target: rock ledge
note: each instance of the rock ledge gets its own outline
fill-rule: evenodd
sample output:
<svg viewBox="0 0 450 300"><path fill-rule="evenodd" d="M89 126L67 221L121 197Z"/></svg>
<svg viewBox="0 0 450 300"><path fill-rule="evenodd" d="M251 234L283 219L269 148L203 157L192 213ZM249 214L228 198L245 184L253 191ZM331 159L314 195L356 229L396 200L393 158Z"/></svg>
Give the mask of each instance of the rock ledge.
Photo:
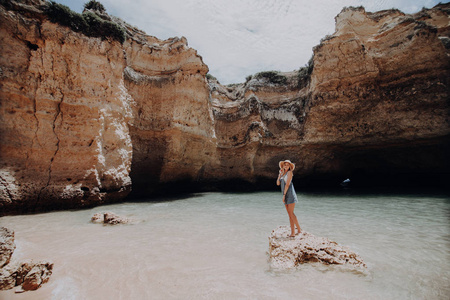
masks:
<svg viewBox="0 0 450 300"><path fill-rule="evenodd" d="M280 226L273 230L269 238L269 251L271 267L277 269L285 269L292 268L304 263L313 262L320 262L327 265L331 264L346 265L362 268L366 268L366 265L360 256L348 248L326 238L313 236L314 235L304 231L294 238L289 238L290 230L290 226Z"/></svg>

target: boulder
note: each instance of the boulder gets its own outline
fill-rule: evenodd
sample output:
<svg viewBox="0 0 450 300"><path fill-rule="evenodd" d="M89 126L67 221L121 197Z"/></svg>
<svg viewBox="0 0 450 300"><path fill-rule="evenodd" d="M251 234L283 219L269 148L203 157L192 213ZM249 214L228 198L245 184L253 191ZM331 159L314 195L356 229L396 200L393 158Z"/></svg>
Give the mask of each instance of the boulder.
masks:
<svg viewBox="0 0 450 300"><path fill-rule="evenodd" d="M91 222L96 223L104 223L104 214L102 213L97 213L93 215L91 219Z"/></svg>
<svg viewBox="0 0 450 300"><path fill-rule="evenodd" d="M41 285L45 283L49 280L52 273L53 263L47 262L39 262L34 264L32 268L25 276L23 280L22 286L23 290L34 290L38 289Z"/></svg>
<svg viewBox="0 0 450 300"><path fill-rule="evenodd" d="M46 261L35 262L31 260L27 260L22 262L16 262L10 263L10 260L14 250L15 250L14 235L13 231L3 227L0 227L0 257L1 261L0 278L0 290L6 290L14 288L16 286L21 287L15 292L21 292L29 290L35 290L48 281L52 273L53 267L53 263Z"/></svg>
<svg viewBox="0 0 450 300"><path fill-rule="evenodd" d="M289 238L290 232L290 226L280 226L273 230L269 238L269 251L271 267L277 269L285 269L292 268L304 263L315 262L319 262L328 265L333 264L353 266L357 268L366 268L366 265L360 256L348 248L326 238L322 237L317 237L307 232L303 231L293 238Z"/></svg>
<svg viewBox="0 0 450 300"><path fill-rule="evenodd" d="M9 263L12 255L15 249L14 236L14 232L4 227L0 227L0 268L2 268Z"/></svg>

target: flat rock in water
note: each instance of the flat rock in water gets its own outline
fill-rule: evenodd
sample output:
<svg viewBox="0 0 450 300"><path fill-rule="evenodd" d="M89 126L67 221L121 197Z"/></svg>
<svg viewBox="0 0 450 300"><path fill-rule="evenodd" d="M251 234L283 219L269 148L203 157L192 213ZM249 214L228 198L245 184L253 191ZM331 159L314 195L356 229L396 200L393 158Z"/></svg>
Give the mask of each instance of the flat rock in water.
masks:
<svg viewBox="0 0 450 300"><path fill-rule="evenodd" d="M111 212L107 212L105 213L97 213L91 218L91 222L96 223L101 223L114 225L119 224L128 224L132 222L133 221L129 219L124 217L119 216Z"/></svg>
<svg viewBox="0 0 450 300"><path fill-rule="evenodd" d="M326 238L321 237L317 237L309 233L304 231L292 238L289 237L291 231L289 226L280 226L272 231L269 241L269 251L271 267L277 269L285 269L292 268L304 263L313 262L319 262L328 265L333 264L344 265L348 265L360 268L366 268L366 265L360 256L348 248Z"/></svg>

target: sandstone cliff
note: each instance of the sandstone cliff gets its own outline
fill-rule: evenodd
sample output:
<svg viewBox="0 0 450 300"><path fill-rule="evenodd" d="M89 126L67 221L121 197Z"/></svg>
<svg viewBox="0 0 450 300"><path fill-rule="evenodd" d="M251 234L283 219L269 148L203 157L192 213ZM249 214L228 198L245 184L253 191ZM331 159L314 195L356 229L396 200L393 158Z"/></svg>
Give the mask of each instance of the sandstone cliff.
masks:
<svg viewBox="0 0 450 300"><path fill-rule="evenodd" d="M315 48L309 67L274 78L263 74L255 75L244 84L225 86L205 78L208 68L194 49L189 48L185 38L174 38L164 41L148 35L118 19L99 12L89 12L121 26L126 32L126 40L91 36L50 21L45 11L46 2L38 0L0 1L0 136L0 211L30 211L87 206L124 199L132 189L136 197L147 197L165 185L174 190L184 183L215 187L226 181L238 180L258 185L273 181L279 160L288 158L297 163L295 179L307 185L328 180L335 184L349 176L353 179L406 174L408 179L418 179L422 173L437 180L448 178L450 163L446 156L449 150L449 49L448 3L410 16L396 10L368 13L362 8L346 8L336 18L336 31Z"/></svg>
<svg viewBox="0 0 450 300"><path fill-rule="evenodd" d="M118 19L101 12L93 11L98 16L116 23L126 30L128 39L123 43L107 37L90 37L50 21L45 11L47 2L36 0L22 1L8 1L0 7L1 39L1 111L0 208L5 211L31 211L96 205L125 198L131 190L132 181L137 195L153 192L160 183L186 180L190 181L201 176L210 158L215 156L215 137L209 101L209 90L205 77L208 69L196 51L188 47L186 38L174 38L163 42Z"/></svg>
<svg viewBox="0 0 450 300"><path fill-rule="evenodd" d="M130 97L125 87L123 71L126 65L125 55L119 42L90 38L48 21L40 8L40 1L28 1L29 5L18 3L17 10L7 10L0 5L1 56L0 60L1 74L1 146L0 173L2 188L0 205L7 209L16 207L31 211L41 208L70 207L93 204L123 198L131 188L130 171L132 148L131 140L127 124L131 117Z"/></svg>
<svg viewBox="0 0 450 300"><path fill-rule="evenodd" d="M246 83L228 90L218 87L216 82L212 82L212 100L218 144L218 157L230 165L228 176L257 179L273 177L277 161L288 158L297 163L295 178L305 185L323 185L350 177L355 182L375 184L374 180L393 180L392 185L421 180L444 185L449 178L449 94L449 52L447 43L449 23L449 5L445 4L413 15L407 15L397 10L368 13L362 8L345 8L336 18L336 30L333 35L325 37L315 49L308 73L305 67L299 71L299 80L296 87L294 74L279 74L288 78L285 84L273 84L253 78Z"/></svg>
<svg viewBox="0 0 450 300"><path fill-rule="evenodd" d="M130 133L133 146L133 154L131 174L135 196L145 196L157 190L160 184L170 182L193 181L203 176L204 169L215 155L215 141L212 115L209 100L209 90L205 78L208 69L194 49L188 47L186 38L176 38L164 41L141 34L137 37L129 39L124 44L127 66L124 70L126 88L135 101L132 110L133 118L130 123Z"/></svg>

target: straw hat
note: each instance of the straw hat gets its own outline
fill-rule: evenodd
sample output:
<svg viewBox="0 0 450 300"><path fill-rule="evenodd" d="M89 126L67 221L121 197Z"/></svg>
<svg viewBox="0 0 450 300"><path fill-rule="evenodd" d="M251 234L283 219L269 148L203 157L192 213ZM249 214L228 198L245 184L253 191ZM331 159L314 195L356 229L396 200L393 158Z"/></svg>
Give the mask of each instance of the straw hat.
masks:
<svg viewBox="0 0 450 300"><path fill-rule="evenodd" d="M289 160L283 160L285 161L280 161L279 164L280 169L282 169L282 164L287 163L291 164L290 165L290 168L292 172L295 168L295 164L293 163Z"/></svg>

